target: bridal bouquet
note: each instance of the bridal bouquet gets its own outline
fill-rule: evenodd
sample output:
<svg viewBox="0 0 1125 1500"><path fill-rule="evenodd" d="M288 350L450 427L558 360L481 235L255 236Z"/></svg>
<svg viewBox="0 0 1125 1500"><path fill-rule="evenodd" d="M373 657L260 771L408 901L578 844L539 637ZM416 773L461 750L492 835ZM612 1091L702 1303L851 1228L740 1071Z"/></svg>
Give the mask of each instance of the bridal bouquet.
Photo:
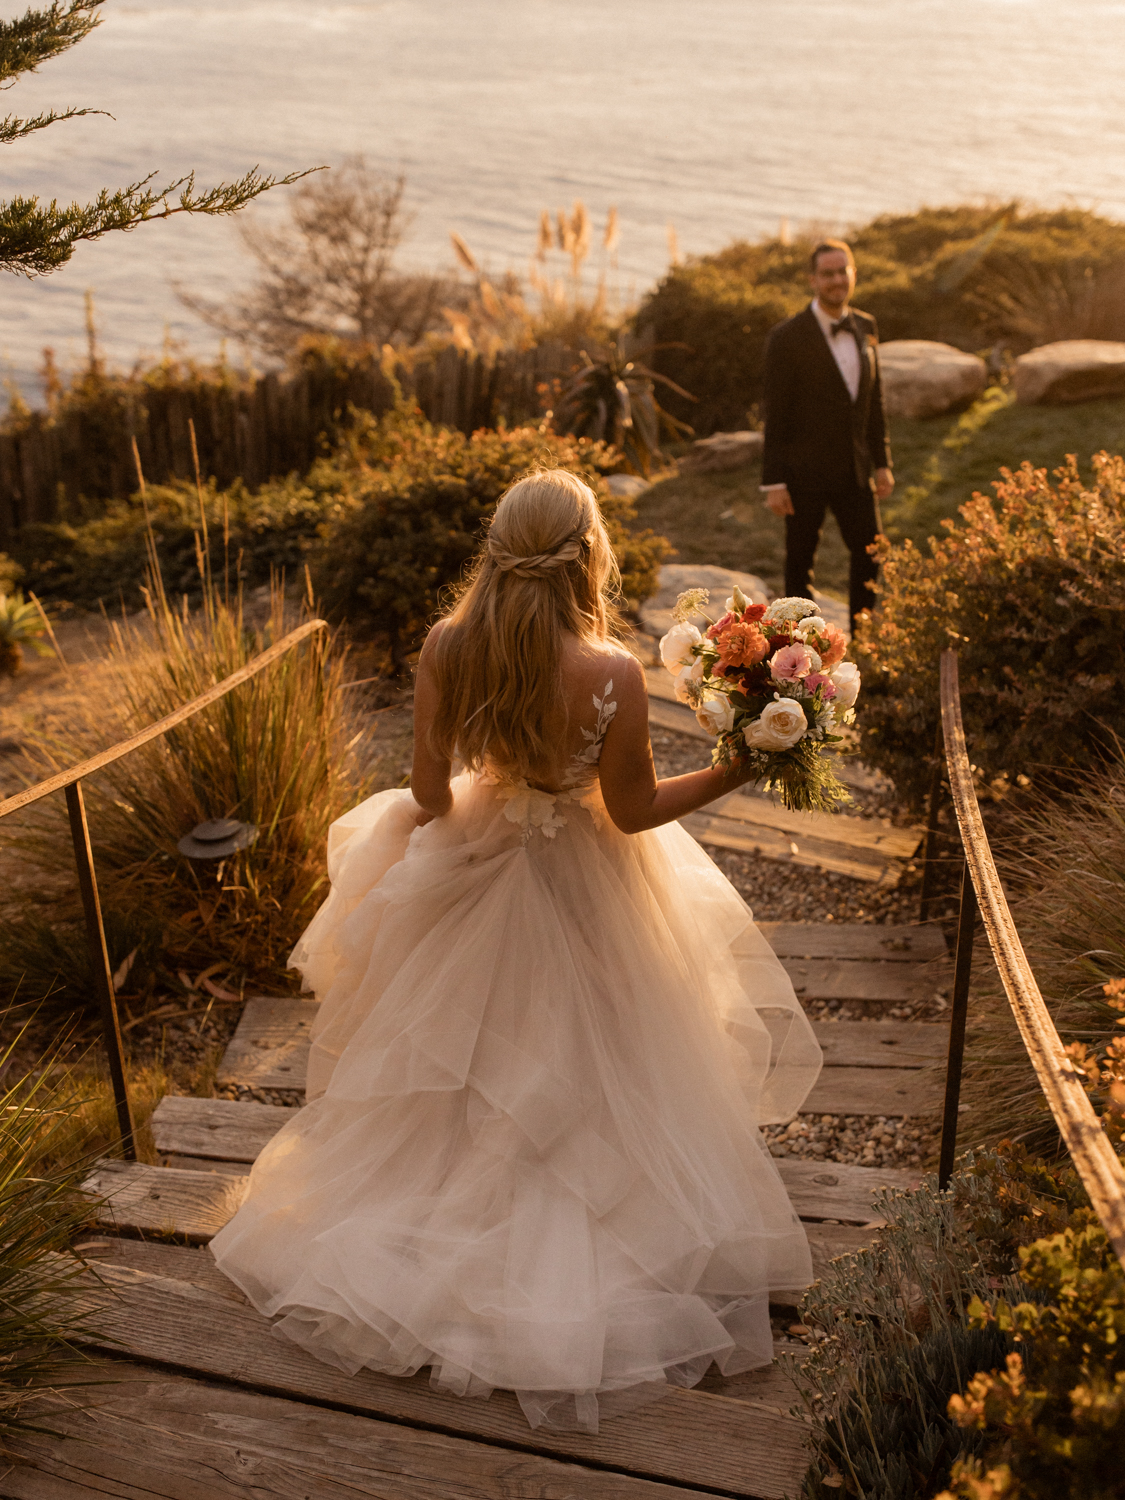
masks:
<svg viewBox="0 0 1125 1500"><path fill-rule="evenodd" d="M828 811L850 798L834 772L827 752L842 741L837 729L852 722L861 679L856 665L845 660L847 641L841 629L824 621L813 601L796 597L777 598L769 606L754 604L736 586L723 615L703 633L689 620L708 603L708 591L696 588L681 594L672 613L675 623L659 644L663 664L675 677L675 697L693 709L702 728L718 737L712 764L753 769L755 782L777 790L784 806L796 810Z"/></svg>

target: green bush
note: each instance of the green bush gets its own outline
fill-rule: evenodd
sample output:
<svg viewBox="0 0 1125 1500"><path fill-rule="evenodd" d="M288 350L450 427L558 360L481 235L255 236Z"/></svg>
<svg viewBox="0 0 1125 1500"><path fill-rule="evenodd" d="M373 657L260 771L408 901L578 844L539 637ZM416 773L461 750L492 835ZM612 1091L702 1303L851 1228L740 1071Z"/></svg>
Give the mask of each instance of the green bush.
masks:
<svg viewBox="0 0 1125 1500"><path fill-rule="evenodd" d="M1056 784L1061 773L1087 771L1092 761L1104 762L1114 754L1115 736L1125 735L1125 701L1119 688L1125 674L1125 460L1102 453L1093 459L1094 479L1085 485L1072 458L1051 477L1025 463L1016 473L1003 469L992 500L979 494L961 508L961 524L946 520L947 534L923 549L910 542L880 545L879 608L858 630L855 655L865 676L860 731L863 757L891 776L901 796L920 809L930 778L930 754L937 728L939 655L948 646L959 652L962 710L970 755L982 780L1006 786L1019 775Z"/></svg>
<svg viewBox="0 0 1125 1500"><path fill-rule="evenodd" d="M360 417L347 446L336 459L317 465L307 478L308 489L327 505L328 515L313 562L314 583L330 609L387 636L396 660L416 646L446 587L455 582L480 543L484 526L505 488L534 465L556 465L580 474L597 492L619 560L625 597L638 603L655 591L657 569L671 547L652 532L631 533L626 527L636 514L630 502L607 494L599 470L612 462L613 450L583 438L556 436L544 426L477 432L470 437L432 425L401 408L378 421Z"/></svg>
<svg viewBox="0 0 1125 1500"><path fill-rule="evenodd" d="M67 602L87 608L141 607L149 560L144 506L139 495L109 503L103 513L78 524L66 521L27 524L17 534L11 548L29 588L42 598ZM222 492L211 482L203 488L203 514L208 530L210 563L214 575L251 587L267 584L274 572L287 571L293 577L304 563L326 513L327 502L291 476L250 492L239 480ZM181 482L147 488L147 506L157 556L168 592L198 598L201 586L197 550L202 529L200 500L194 483Z"/></svg>
<svg viewBox="0 0 1125 1500"><path fill-rule="evenodd" d="M1125 281L1119 268L1125 255L1125 226L1084 210L1024 212L1013 203L1005 206L927 208L910 215L884 215L850 233L858 268L857 305L877 317L881 339L926 338L976 350L998 342L1018 352L1042 342L1071 337L1125 338ZM745 425L747 411L760 401L765 336L773 325L808 303L807 258L812 242L808 238L794 244L737 242L718 252L672 268L642 302L635 323L662 346L653 360L660 370L698 397L698 405L668 398L669 410L702 433Z"/></svg>

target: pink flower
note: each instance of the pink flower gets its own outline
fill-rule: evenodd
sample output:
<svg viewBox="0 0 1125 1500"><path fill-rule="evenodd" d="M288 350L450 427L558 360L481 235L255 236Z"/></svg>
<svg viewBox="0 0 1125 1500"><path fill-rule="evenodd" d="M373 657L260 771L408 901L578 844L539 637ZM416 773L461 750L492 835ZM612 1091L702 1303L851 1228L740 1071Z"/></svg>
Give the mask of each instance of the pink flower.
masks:
<svg viewBox="0 0 1125 1500"><path fill-rule="evenodd" d="M711 640L717 640L720 633L732 624L736 622L737 617L732 612L728 612L711 625L705 633Z"/></svg>
<svg viewBox="0 0 1125 1500"><path fill-rule="evenodd" d="M812 671L813 665L812 658L804 646L794 644L785 647L775 653L770 660L770 670L775 680L782 682L798 682Z"/></svg>
<svg viewBox="0 0 1125 1500"><path fill-rule="evenodd" d="M827 649L821 653L824 667L829 669L842 661L847 649L847 640L839 626L828 624L824 633L827 644Z"/></svg>
<svg viewBox="0 0 1125 1500"><path fill-rule="evenodd" d="M811 672L804 679L804 686L811 693L815 693L819 687L822 691L822 695L825 701L829 701L836 696L837 689L828 676L822 672Z"/></svg>

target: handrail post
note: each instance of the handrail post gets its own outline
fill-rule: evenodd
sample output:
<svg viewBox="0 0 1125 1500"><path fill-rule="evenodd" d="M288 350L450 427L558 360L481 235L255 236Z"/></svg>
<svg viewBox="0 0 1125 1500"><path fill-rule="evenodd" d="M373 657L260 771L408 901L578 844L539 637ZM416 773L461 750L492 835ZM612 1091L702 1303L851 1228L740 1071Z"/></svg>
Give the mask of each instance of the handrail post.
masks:
<svg viewBox="0 0 1125 1500"><path fill-rule="evenodd" d="M964 861L962 873L954 974L954 984L939 1165L939 1190L947 1188L953 1171L958 1125L960 1094L973 948L978 910L976 895L968 863Z"/></svg>
<svg viewBox="0 0 1125 1500"><path fill-rule="evenodd" d="M934 899L933 888L935 877L936 852L944 766L944 738L941 716L939 709L934 748L934 770L930 788L926 836L924 846L922 881L920 899L919 920L924 923L930 919L930 909Z"/></svg>
<svg viewBox="0 0 1125 1500"><path fill-rule="evenodd" d="M93 984L98 997L123 1153L126 1160L136 1161L135 1129L125 1074L122 1041L116 999L106 943L89 834L80 780L66 786L66 799L75 853L79 885L85 914L88 946Z"/></svg>

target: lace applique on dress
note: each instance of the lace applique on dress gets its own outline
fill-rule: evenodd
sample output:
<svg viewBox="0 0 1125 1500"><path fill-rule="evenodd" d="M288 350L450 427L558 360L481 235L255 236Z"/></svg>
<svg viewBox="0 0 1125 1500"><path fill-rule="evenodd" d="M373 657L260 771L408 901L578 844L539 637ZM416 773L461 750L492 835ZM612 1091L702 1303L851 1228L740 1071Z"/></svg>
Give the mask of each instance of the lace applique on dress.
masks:
<svg viewBox="0 0 1125 1500"><path fill-rule="evenodd" d="M598 764L605 736L616 713L617 703L608 701L613 689L612 678L605 686L602 697L592 696L593 705L599 713L594 731L583 727L581 731L583 738L588 741L584 748L572 755L569 767L563 779L564 786L568 788L576 787L592 779L590 773Z"/></svg>
<svg viewBox="0 0 1125 1500"><path fill-rule="evenodd" d="M602 698L594 694L591 701L599 714L593 731L582 726L581 733L587 743L582 750L574 753L562 781L564 789L554 793L530 786L525 778L513 779L494 771L485 771L481 779L497 787L497 796L505 802L504 817L521 829L525 845L536 830L553 839L558 829L566 825L567 819L559 810L558 803L569 802L585 807L599 823L597 810L583 794L592 786L604 739L616 712L617 704L608 700L613 688L612 678L604 688Z"/></svg>

